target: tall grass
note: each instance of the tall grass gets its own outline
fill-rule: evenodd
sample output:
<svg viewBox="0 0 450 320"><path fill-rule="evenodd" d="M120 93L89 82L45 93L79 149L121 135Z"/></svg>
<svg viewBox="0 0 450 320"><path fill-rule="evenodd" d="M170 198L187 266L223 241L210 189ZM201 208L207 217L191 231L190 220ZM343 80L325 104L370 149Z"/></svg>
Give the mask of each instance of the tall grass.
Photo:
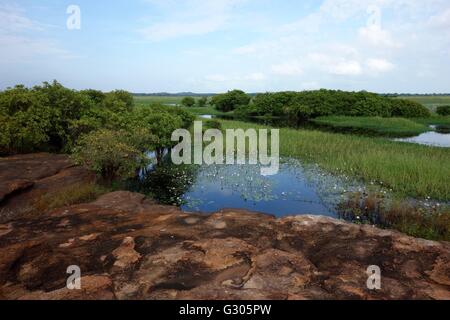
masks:
<svg viewBox="0 0 450 320"><path fill-rule="evenodd" d="M386 187L392 189L393 193L401 197L430 198L438 200L450 200L450 194L449 180L450 174L450 149L430 147L392 141L385 139L306 130L298 130L285 128L280 130L280 154L300 159L307 162L316 163L324 169L332 173L341 174L363 179L367 183L381 184ZM251 123L221 120L224 129L232 128L255 129L267 127Z"/></svg>
<svg viewBox="0 0 450 320"><path fill-rule="evenodd" d="M110 191L111 190L93 183L81 183L61 188L61 189L53 193L43 195L34 202L32 210L34 212L46 212L54 209L73 205L77 204L90 202L96 200L100 196Z"/></svg>
<svg viewBox="0 0 450 320"><path fill-rule="evenodd" d="M430 131L429 127L423 124L408 119L400 118L363 117L330 116L326 117L321 117L313 120L314 123L328 127L334 128L339 130L378 135L391 136L409 136L418 135L425 132Z"/></svg>

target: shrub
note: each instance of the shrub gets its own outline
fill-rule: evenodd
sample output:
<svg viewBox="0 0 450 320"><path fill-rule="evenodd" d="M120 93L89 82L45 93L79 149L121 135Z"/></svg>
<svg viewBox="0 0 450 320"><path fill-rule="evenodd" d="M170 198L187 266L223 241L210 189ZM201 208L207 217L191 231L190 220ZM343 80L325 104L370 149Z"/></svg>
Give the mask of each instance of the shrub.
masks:
<svg viewBox="0 0 450 320"><path fill-rule="evenodd" d="M107 94L107 97L109 97L113 100L117 100L123 102L127 110L131 110L133 108L134 104L134 98L131 93L128 92L123 90L116 90Z"/></svg>
<svg viewBox="0 0 450 320"><path fill-rule="evenodd" d="M74 149L73 158L77 164L84 165L95 172L107 182L111 183L116 178L122 179L132 177L136 174L136 170L140 164L145 163L145 157L143 153L139 151L136 147L132 146L132 139L128 133L123 131L114 131L102 129L98 131L92 132L82 137Z"/></svg>
<svg viewBox="0 0 450 320"><path fill-rule="evenodd" d="M197 107L198 107L202 108L207 106L208 102L208 98L207 97L203 97L197 100Z"/></svg>
<svg viewBox="0 0 450 320"><path fill-rule="evenodd" d="M439 106L436 111L437 113L438 114L442 116L449 116L450 114L450 106Z"/></svg>
<svg viewBox="0 0 450 320"><path fill-rule="evenodd" d="M234 90L226 93L218 95L213 97L211 102L217 110L224 112L229 112L234 110L240 106L244 106L249 104L251 97L244 92L240 90Z"/></svg>
<svg viewBox="0 0 450 320"><path fill-rule="evenodd" d="M118 90L106 94L95 90L74 91L66 88L55 81L51 83L45 82L40 86L29 88L18 86L0 92L0 119L1 127L0 152L4 154L36 152L40 151L65 152L70 151L76 141L81 135L100 128L120 129L124 128L126 116L132 111L133 103L133 96L126 91Z"/></svg>
<svg viewBox="0 0 450 320"><path fill-rule="evenodd" d="M181 104L186 107L192 107L194 106L196 102L194 98L190 97L186 97L182 99Z"/></svg>
<svg viewBox="0 0 450 320"><path fill-rule="evenodd" d="M286 107L285 107L284 111L287 116L291 119L293 119L299 121L303 120L307 120L311 117L312 113L312 111L310 107L300 104L293 104Z"/></svg>
<svg viewBox="0 0 450 320"><path fill-rule="evenodd" d="M431 112L427 108L419 103L413 101L402 99L394 99L390 101L392 105L391 112L393 117L417 118L424 117L422 118L431 117Z"/></svg>
<svg viewBox="0 0 450 320"><path fill-rule="evenodd" d="M106 94L98 90L89 89L80 91L80 92L85 95L92 101L97 104L101 104L105 99L106 98Z"/></svg>

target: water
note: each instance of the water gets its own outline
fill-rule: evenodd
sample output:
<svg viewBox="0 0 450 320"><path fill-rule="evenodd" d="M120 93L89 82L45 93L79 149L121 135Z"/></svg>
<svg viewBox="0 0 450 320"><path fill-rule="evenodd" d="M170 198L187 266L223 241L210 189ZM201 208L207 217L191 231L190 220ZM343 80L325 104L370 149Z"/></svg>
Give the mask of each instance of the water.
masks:
<svg viewBox="0 0 450 320"><path fill-rule="evenodd" d="M431 126L437 131L432 131L424 133L418 136L409 138L395 139L396 141L400 141L404 142L413 143L430 146L439 147L450 148L450 133L447 127Z"/></svg>
<svg viewBox="0 0 450 320"><path fill-rule="evenodd" d="M279 173L272 176L261 176L259 165L206 165L198 166L190 165L176 166L169 163L157 166L136 184L130 190L148 194L163 203L177 205L187 212L198 212L211 213L226 208L238 208L280 216L301 214L324 215L332 217L338 217L336 208L347 192L363 191L364 187L345 177L338 177L325 173L314 166L305 166L296 160L286 158L281 161Z"/></svg>

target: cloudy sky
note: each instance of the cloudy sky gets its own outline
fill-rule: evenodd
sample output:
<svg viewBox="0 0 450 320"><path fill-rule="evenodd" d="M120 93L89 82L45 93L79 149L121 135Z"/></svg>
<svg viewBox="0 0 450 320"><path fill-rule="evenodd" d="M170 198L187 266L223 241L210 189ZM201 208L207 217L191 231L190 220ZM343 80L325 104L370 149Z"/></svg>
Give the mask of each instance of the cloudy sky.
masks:
<svg viewBox="0 0 450 320"><path fill-rule="evenodd" d="M30 85L55 79L67 86L78 89L91 88L106 90L121 88L135 92L185 91L204 92L218 92L238 88L251 92L314 89L321 88L383 92L450 92L450 0L182 0L70 0L0 0L0 90L19 83ZM81 13L78 21L77 7Z"/></svg>

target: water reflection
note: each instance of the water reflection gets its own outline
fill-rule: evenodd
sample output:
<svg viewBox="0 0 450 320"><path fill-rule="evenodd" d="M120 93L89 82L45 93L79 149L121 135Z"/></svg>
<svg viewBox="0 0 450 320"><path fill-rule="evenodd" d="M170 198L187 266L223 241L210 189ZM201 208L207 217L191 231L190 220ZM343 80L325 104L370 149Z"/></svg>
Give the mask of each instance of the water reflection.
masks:
<svg viewBox="0 0 450 320"><path fill-rule="evenodd" d="M450 128L446 126L431 126L435 131L426 132L418 136L409 138L395 139L397 141L413 143L430 146L450 148Z"/></svg>
<svg viewBox="0 0 450 320"><path fill-rule="evenodd" d="M222 165L202 166L188 165L174 166L169 161L157 166L143 177L130 182L129 190L146 194L151 196L162 203L180 206L185 212L215 212L225 208L239 208L281 216L296 214L328 215L337 218L336 207L343 199L345 192L358 191L365 189L344 176L339 178L321 171L315 166L306 167L296 160L290 159L282 159L279 174L272 176L261 176L259 165Z"/></svg>

